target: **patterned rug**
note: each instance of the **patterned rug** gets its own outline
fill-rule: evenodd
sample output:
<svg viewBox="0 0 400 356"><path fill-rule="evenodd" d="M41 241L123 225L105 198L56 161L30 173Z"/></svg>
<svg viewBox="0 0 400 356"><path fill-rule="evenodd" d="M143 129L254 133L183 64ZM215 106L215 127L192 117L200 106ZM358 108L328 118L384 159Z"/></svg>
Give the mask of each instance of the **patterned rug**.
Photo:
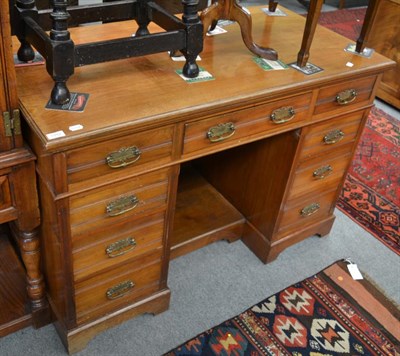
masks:
<svg viewBox="0 0 400 356"><path fill-rule="evenodd" d="M360 33L366 11L365 6L364 8L350 9L344 9L333 11L320 13L319 24L332 30L354 41L356 41Z"/></svg>
<svg viewBox="0 0 400 356"><path fill-rule="evenodd" d="M365 128L361 137L354 157L337 204L338 208L395 252L400 255L400 146L400 122L380 109L372 108Z"/></svg>
<svg viewBox="0 0 400 356"><path fill-rule="evenodd" d="M201 355L290 355L294 356L375 355L400 355L400 311L388 300L368 280L354 281L347 272L346 263L342 261L334 264L317 274L291 286L255 305L244 312L202 333L167 353L166 356Z"/></svg>

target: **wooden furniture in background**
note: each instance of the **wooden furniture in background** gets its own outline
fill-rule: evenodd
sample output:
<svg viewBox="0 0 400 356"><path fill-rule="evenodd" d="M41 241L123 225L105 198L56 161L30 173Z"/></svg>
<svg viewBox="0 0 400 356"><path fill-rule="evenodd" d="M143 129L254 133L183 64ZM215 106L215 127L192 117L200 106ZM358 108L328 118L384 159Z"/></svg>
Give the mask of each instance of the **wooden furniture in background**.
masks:
<svg viewBox="0 0 400 356"><path fill-rule="evenodd" d="M376 13L370 24L370 33L367 42L367 46L371 48L396 62L397 66L393 69L384 73L382 80L377 92L377 96L388 103L400 109L400 0L383 0L377 1L376 8Z"/></svg>
<svg viewBox="0 0 400 356"><path fill-rule="evenodd" d="M264 263L273 260L286 248L310 236L328 234L333 224L335 203L383 72L393 66L393 62L376 53L368 59L343 51L349 40L324 28L317 27L314 39L313 63L323 68L321 72L308 76L290 67L285 70L265 71L258 66L242 43L238 26L231 26L226 34L206 38L201 64L215 79L203 82L187 83L174 71L181 66L173 63L167 53L78 68L70 83L71 89L90 94L84 113L45 110L52 83L43 66L21 67L17 71L21 110L26 121L26 137L36 155L42 213L41 235L48 295L56 320L56 327L69 353L79 351L96 334L140 313L158 313L168 308L170 293L167 283L169 260L220 239L234 240L241 239ZM306 19L285 9L287 17L268 17L257 7L252 9L254 38L277 49L283 63L295 62ZM74 38L93 41L112 38L131 29L132 23L121 22L72 29ZM353 67L345 66L351 60Z"/></svg>
<svg viewBox="0 0 400 356"><path fill-rule="evenodd" d="M0 238L0 337L30 325L37 327L49 322L47 303L45 297L44 282L40 268L40 248L37 228L40 222L40 218L36 188L35 157L29 148L25 146L21 134L20 121L16 88L16 80L11 43L10 22L7 2L1 1L0 6L0 109L2 117L0 128L0 224L2 224ZM10 228L3 225L8 223ZM15 242L16 248L11 244Z"/></svg>

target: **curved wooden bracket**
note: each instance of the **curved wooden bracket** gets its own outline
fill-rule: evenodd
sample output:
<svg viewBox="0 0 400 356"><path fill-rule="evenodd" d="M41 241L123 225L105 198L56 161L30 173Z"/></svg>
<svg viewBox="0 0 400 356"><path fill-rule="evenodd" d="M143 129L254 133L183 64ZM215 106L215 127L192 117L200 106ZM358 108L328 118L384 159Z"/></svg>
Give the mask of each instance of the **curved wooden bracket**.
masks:
<svg viewBox="0 0 400 356"><path fill-rule="evenodd" d="M218 20L222 19L236 21L240 27L243 40L248 49L253 53L263 58L273 60L278 60L278 53L273 49L260 46L255 43L252 38L252 23L251 14L244 8L237 3L236 0L213 0L213 3L202 12L200 16L204 27L204 36L209 29L210 28L214 28Z"/></svg>

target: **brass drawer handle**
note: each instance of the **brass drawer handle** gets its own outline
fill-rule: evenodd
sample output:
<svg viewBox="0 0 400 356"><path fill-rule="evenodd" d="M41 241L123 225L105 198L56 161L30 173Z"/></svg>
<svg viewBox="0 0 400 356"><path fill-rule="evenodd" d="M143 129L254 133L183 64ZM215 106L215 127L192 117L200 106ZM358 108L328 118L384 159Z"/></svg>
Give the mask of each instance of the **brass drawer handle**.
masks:
<svg viewBox="0 0 400 356"><path fill-rule="evenodd" d="M118 284L113 287L109 288L106 292L106 295L107 299L112 300L122 297L128 293L134 288L135 284L131 280L127 280Z"/></svg>
<svg viewBox="0 0 400 356"><path fill-rule="evenodd" d="M323 140L325 144L334 144L340 141L344 138L345 135L344 132L339 129L337 129L331 131L324 136Z"/></svg>
<svg viewBox="0 0 400 356"><path fill-rule="evenodd" d="M320 205L317 203L313 203L303 208L300 213L302 215L300 216L306 217L311 215L315 213L320 209Z"/></svg>
<svg viewBox="0 0 400 356"><path fill-rule="evenodd" d="M348 89L338 93L335 99L338 104L341 105L346 105L352 102L356 99L357 95L357 91L354 89Z"/></svg>
<svg viewBox="0 0 400 356"><path fill-rule="evenodd" d="M234 123L230 122L226 122L228 123L221 123L216 126L210 128L207 133L207 138L212 142L217 142L225 140L232 136L235 132L235 127Z"/></svg>
<svg viewBox="0 0 400 356"><path fill-rule="evenodd" d="M276 124L281 124L287 122L291 120L295 117L295 112L293 107L289 106L290 107L282 107L278 109L274 110L270 116L271 120Z"/></svg>
<svg viewBox="0 0 400 356"><path fill-rule="evenodd" d="M139 159L141 155L141 151L135 146L131 146L133 147L124 147L118 150L107 155L106 160L107 165L112 168L119 168L127 166L134 163L139 160Z"/></svg>
<svg viewBox="0 0 400 356"><path fill-rule="evenodd" d="M107 247L105 251L109 258L112 258L120 256L125 254L133 250L136 246L136 242L134 238L128 237L128 238L120 240L116 242L112 243L108 246Z"/></svg>
<svg viewBox="0 0 400 356"><path fill-rule="evenodd" d="M130 196L125 196L117 199L107 204L106 211L109 217L110 216L117 216L127 212L137 207L139 201L137 197L134 195L128 195Z"/></svg>
<svg viewBox="0 0 400 356"><path fill-rule="evenodd" d="M328 176L332 174L333 170L332 166L330 165L325 165L327 166L323 166L317 169L313 172L313 177L316 179L323 179Z"/></svg>

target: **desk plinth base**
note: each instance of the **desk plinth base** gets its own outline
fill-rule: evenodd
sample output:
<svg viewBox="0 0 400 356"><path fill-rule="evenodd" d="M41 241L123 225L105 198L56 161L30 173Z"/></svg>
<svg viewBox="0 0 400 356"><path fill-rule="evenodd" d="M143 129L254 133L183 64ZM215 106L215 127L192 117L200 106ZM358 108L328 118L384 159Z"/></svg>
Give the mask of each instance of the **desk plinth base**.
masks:
<svg viewBox="0 0 400 356"><path fill-rule="evenodd" d="M68 330L58 322L55 323L55 326L65 347L70 355L82 350L86 347L90 340L103 331L122 323L138 315L148 313L156 315L165 311L169 308L170 298L170 289L166 289L146 299L138 301L138 302L116 311L94 321L80 326L74 329Z"/></svg>
<svg viewBox="0 0 400 356"><path fill-rule="evenodd" d="M248 222L246 223L242 239L243 241L263 263L269 263L276 259L281 252L288 247L309 237L316 235L323 237L329 234L335 220L335 216L333 215L304 229L291 234L277 241L270 241L258 231Z"/></svg>

